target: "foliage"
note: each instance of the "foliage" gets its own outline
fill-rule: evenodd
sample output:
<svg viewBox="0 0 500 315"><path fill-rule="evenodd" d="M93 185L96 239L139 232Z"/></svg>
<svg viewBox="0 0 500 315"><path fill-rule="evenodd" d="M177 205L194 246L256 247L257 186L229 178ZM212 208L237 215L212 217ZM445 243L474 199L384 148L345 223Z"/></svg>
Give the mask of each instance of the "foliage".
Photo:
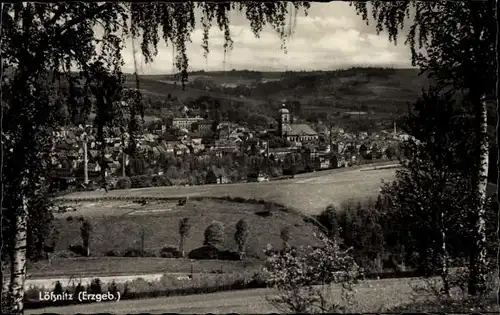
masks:
<svg viewBox="0 0 500 315"><path fill-rule="evenodd" d="M130 189L132 184L131 179L128 177L119 177L116 184L116 189Z"/></svg>
<svg viewBox="0 0 500 315"><path fill-rule="evenodd" d="M184 257L184 253L181 249L180 251L176 246L166 246L162 248L160 252L160 257L167 258L179 258Z"/></svg>
<svg viewBox="0 0 500 315"><path fill-rule="evenodd" d="M182 253L182 256L184 256L184 244L185 240L189 235L189 234L191 227L191 223L189 220L189 218L182 218L179 222L179 228L180 242L180 246L179 248Z"/></svg>
<svg viewBox="0 0 500 315"><path fill-rule="evenodd" d="M396 42L399 30L403 28L412 8L415 13L406 40L411 49L412 63L433 80L433 85L441 92L451 91L461 93L462 105L469 109L474 118L471 130L475 138L475 146L469 163L476 172L473 177L476 204L475 213L469 217L474 246L470 259L471 269L469 291L480 293L484 288L486 265L485 229L484 218L486 210L486 190L488 175L487 103L495 94L496 70L493 66L496 62L495 40L497 31L495 9L492 2L477 1L469 2L446 2L434 1L430 2L412 1L394 3L374 1L371 8L377 32L387 29L390 40ZM368 21L368 8L366 2L357 2L354 6L363 19Z"/></svg>
<svg viewBox="0 0 500 315"><path fill-rule="evenodd" d="M88 288L87 292L90 294L101 294L102 292L102 283L100 279L98 278L96 278L92 280Z"/></svg>
<svg viewBox="0 0 500 315"><path fill-rule="evenodd" d="M53 290L53 293L57 295L59 295L63 294L64 291L62 285L60 281L56 281L55 286Z"/></svg>
<svg viewBox="0 0 500 315"><path fill-rule="evenodd" d="M282 241L283 241L286 246L291 239L291 235L290 228L288 227L284 227L280 232L280 237Z"/></svg>
<svg viewBox="0 0 500 315"><path fill-rule="evenodd" d="M244 256L246 243L247 243L250 232L249 226L246 220L242 219L240 219L236 224L236 230L234 236L235 241L238 247L238 251Z"/></svg>
<svg viewBox="0 0 500 315"><path fill-rule="evenodd" d="M277 291L278 297L267 298L269 301L281 311L299 313L321 313L346 311L353 302L353 286L362 272L349 252L341 249L336 241L332 241L325 236L318 235L321 244L318 248L304 247L298 248L286 247L281 251L273 250L270 246L266 249L267 261L265 271L268 277L267 281L270 286ZM324 293L325 287L338 284L342 285L342 294L344 305L337 304L329 301L329 297Z"/></svg>
<svg viewBox="0 0 500 315"><path fill-rule="evenodd" d="M108 285L107 291L113 295L113 296L117 296L118 292L119 292L118 287L115 281L113 280L109 286Z"/></svg>
<svg viewBox="0 0 500 315"><path fill-rule="evenodd" d="M81 218L80 220L81 224L80 230L82 241L83 248L86 252L86 256L90 256L90 239L92 230L92 226L89 220L90 219L85 219Z"/></svg>
<svg viewBox="0 0 500 315"><path fill-rule="evenodd" d="M221 222L217 221L214 221L205 229L204 234L204 241L203 245L212 246L217 246L223 244L224 240L224 226Z"/></svg>
<svg viewBox="0 0 500 315"><path fill-rule="evenodd" d="M329 205L317 218L318 222L320 223L322 227L326 228L327 236L334 239L340 236L341 230L339 223L338 211L333 205Z"/></svg>
<svg viewBox="0 0 500 315"><path fill-rule="evenodd" d="M467 166L471 163L468 158L474 151L474 138L466 135L472 121L455 108L451 94L438 94L438 91L431 89L415 104L416 112L410 119L414 120L409 125L421 141L410 141L404 146L410 157L402 170L397 170L395 182L384 187L382 193L391 199L392 207L386 215L400 224L394 231L401 234L395 235L408 252L418 253L414 263L421 267L424 275L439 274L445 283L444 291L448 292L448 274L451 257L468 259L471 266L477 265L472 261L476 248L476 227L470 222L477 222L478 196L473 188L475 171ZM477 287L481 288L481 284L477 283Z"/></svg>

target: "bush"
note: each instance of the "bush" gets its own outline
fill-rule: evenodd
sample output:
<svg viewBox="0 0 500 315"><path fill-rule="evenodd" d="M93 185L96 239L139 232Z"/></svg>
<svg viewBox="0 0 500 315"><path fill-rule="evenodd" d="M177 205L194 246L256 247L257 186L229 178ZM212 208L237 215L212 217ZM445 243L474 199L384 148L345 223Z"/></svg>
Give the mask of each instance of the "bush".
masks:
<svg viewBox="0 0 500 315"><path fill-rule="evenodd" d="M190 259L203 260L214 260L218 258L218 254L219 250L216 247L212 246L202 246L189 252L188 256Z"/></svg>
<svg viewBox="0 0 500 315"><path fill-rule="evenodd" d="M116 283L114 279L108 287L107 290L112 294L114 295L112 296L117 296L118 292L119 291Z"/></svg>
<svg viewBox="0 0 500 315"><path fill-rule="evenodd" d="M137 175L139 176L134 176L130 177L131 183L131 187L134 188L142 188L151 187L153 186L152 181L153 176L149 175Z"/></svg>
<svg viewBox="0 0 500 315"><path fill-rule="evenodd" d="M287 246L282 252L274 251L269 244L266 251L267 261L265 271L268 276L268 284L277 291L276 297L269 298L269 302L279 310L286 313L323 313L350 311L343 305L329 302L325 295L324 288L318 288L314 285L321 284L326 285L341 284L341 298L348 307L353 301L353 286L362 272L348 251L341 250L337 243L323 236L319 236L322 246L317 248L305 247L296 248Z"/></svg>
<svg viewBox="0 0 500 315"><path fill-rule="evenodd" d="M221 250L214 246L203 246L189 252L188 256L190 259L203 260L225 260L236 261L240 260L240 254L237 252L229 250Z"/></svg>
<svg viewBox="0 0 500 315"><path fill-rule="evenodd" d="M74 295L77 297L79 293L85 291L85 289L81 283L80 281L76 287L75 287L74 291Z"/></svg>
<svg viewBox="0 0 500 315"><path fill-rule="evenodd" d="M160 257L165 258L180 258L183 256L181 251L175 246L170 245L162 248L160 252Z"/></svg>
<svg viewBox="0 0 500 315"><path fill-rule="evenodd" d="M317 219L321 226L325 228L327 233L330 237L338 237L340 234L339 217L337 209L332 205L330 205L319 215Z"/></svg>
<svg viewBox="0 0 500 315"><path fill-rule="evenodd" d="M204 244L202 245L215 246L220 245L224 243L224 226L221 222L217 221L213 221L205 230L204 235Z"/></svg>
<svg viewBox="0 0 500 315"><path fill-rule="evenodd" d="M69 247L69 251L77 255L82 256L86 256L86 252L85 248L81 245L70 245Z"/></svg>
<svg viewBox="0 0 500 315"><path fill-rule="evenodd" d="M241 256L239 252L228 250L224 250L222 251L218 251L217 255L217 259L222 260L237 261L241 260Z"/></svg>
<svg viewBox="0 0 500 315"><path fill-rule="evenodd" d="M129 189L132 187L132 183L130 178L128 177L119 177L116 183L116 189Z"/></svg>
<svg viewBox="0 0 500 315"><path fill-rule="evenodd" d="M117 257L121 256L120 251L115 249L116 250L111 250L106 252L106 256L113 257Z"/></svg>
<svg viewBox="0 0 500 315"><path fill-rule="evenodd" d="M246 244L248 240L249 234L250 233L248 223L243 219L242 219L237 222L236 227L236 231L234 237L236 243L238 247L238 251L242 257L245 253L245 250Z"/></svg>
<svg viewBox="0 0 500 315"><path fill-rule="evenodd" d="M101 294L102 292L102 284L100 279L98 278L96 278L92 280L88 289L88 293L93 294Z"/></svg>
<svg viewBox="0 0 500 315"><path fill-rule="evenodd" d="M62 285L60 281L56 281L55 286L53 292L55 295L59 295L63 294L64 291Z"/></svg>
<svg viewBox="0 0 500 315"><path fill-rule="evenodd" d="M158 176L154 176L152 179L153 186L171 186L172 184L171 180L165 175L156 175Z"/></svg>
<svg viewBox="0 0 500 315"><path fill-rule="evenodd" d="M144 257L144 252L142 250L134 248L130 248L126 250L125 250L123 254L123 257Z"/></svg>

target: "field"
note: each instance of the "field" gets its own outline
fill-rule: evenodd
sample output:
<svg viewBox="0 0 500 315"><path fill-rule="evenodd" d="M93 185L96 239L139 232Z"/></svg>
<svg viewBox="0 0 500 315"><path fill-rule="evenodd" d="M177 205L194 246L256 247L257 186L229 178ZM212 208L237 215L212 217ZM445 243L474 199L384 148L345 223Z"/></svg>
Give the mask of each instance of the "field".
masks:
<svg viewBox="0 0 500 315"><path fill-rule="evenodd" d="M182 206L172 202L150 202L144 206L124 201L107 201L70 203L78 210L55 215L55 224L59 233L56 248L56 257L49 266L46 262L30 265L28 271L33 277L75 274L81 275L114 275L161 272L190 272L192 267L194 273L225 272L242 272L249 268L255 271L264 256L263 251L268 244L278 248L282 246L280 232L284 227L288 227L292 236L291 245L314 245L316 241L313 234L318 230L312 223L304 221L302 215L261 204L239 203L220 200L189 200L187 204ZM178 232L178 225L181 218L189 218L192 227L184 245L186 253L202 246L204 238L204 230L213 221L222 222L225 228L225 240L221 247L232 250L238 250L234 240L235 226L238 220L245 219L250 226L250 234L246 248L248 262L212 261L198 261L168 258L104 257L110 251L121 254L130 249L143 249L151 255L158 255L163 247L170 245L178 246L180 239ZM92 258L64 258L73 255L68 249L71 245L81 245L80 226L79 217L89 218L92 224L91 245ZM270 210L269 216L261 215Z"/></svg>
<svg viewBox="0 0 500 315"><path fill-rule="evenodd" d="M29 278L49 278L70 276L79 277L105 277L135 275L160 273L164 274L207 273L221 272L225 273L246 272L252 272L257 271L261 264L255 260L247 261L222 261L177 259L150 257L75 257L73 258L59 258L53 259L49 265L47 261L30 262L28 265L28 274Z"/></svg>
<svg viewBox="0 0 500 315"><path fill-rule="evenodd" d="M226 197L237 197L275 202L308 215L315 215L321 213L330 203L339 206L348 201L356 201L370 197L377 198L382 180L389 181L394 179L395 169L363 170L363 167L352 167L311 173L299 175L292 179L259 183L243 183L219 185L210 185L183 187L178 186L164 187L158 187L110 191L106 193L101 191L72 193L61 198L68 199L111 197L115 196L124 197L181 197L185 196Z"/></svg>

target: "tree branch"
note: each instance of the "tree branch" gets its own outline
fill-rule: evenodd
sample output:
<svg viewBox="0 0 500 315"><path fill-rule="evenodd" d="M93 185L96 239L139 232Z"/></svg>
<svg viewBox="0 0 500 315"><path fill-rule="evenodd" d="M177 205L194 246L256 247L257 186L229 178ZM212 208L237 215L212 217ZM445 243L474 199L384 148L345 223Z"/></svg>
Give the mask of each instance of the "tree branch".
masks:
<svg viewBox="0 0 500 315"><path fill-rule="evenodd" d="M106 3L99 6L95 8L86 14L81 15L65 23L60 31L61 36L62 35L71 28L71 27L83 22L85 20L94 18L94 17L107 9L111 9L115 3L111 2L106 2Z"/></svg>

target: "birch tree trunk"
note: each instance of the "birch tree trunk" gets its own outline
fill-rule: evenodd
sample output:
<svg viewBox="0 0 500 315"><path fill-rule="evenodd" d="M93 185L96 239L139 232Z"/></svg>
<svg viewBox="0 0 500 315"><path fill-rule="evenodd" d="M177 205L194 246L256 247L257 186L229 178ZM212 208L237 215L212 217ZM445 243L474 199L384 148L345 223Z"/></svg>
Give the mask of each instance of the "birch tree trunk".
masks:
<svg viewBox="0 0 500 315"><path fill-rule="evenodd" d="M441 232L442 251L441 266L441 277L443 281L443 292L448 296L450 295L449 278L449 257L446 244L447 240L446 235L446 220L444 211L441 210L441 222L440 226Z"/></svg>
<svg viewBox="0 0 500 315"><path fill-rule="evenodd" d="M24 294L24 285L26 273L27 245L27 230L28 208L28 199L23 192L22 201L22 210L16 215L15 222L15 227L14 244L11 256L11 274L9 286L9 295L10 301L9 305L13 308L9 311L15 314L23 314L24 310L23 306ZM22 183L23 189L26 184L26 178Z"/></svg>
<svg viewBox="0 0 500 315"><path fill-rule="evenodd" d="M487 263L486 242L486 233L485 218L486 212L487 190L488 177L489 155L487 133L487 104L485 95L481 95L480 99L481 105L476 111L476 117L478 124L478 132L479 160L478 177L476 183L476 187L478 195L478 208L475 218L473 235L475 236L473 240L475 242L470 263L470 272L468 288L469 294L473 295L484 292L486 284Z"/></svg>

